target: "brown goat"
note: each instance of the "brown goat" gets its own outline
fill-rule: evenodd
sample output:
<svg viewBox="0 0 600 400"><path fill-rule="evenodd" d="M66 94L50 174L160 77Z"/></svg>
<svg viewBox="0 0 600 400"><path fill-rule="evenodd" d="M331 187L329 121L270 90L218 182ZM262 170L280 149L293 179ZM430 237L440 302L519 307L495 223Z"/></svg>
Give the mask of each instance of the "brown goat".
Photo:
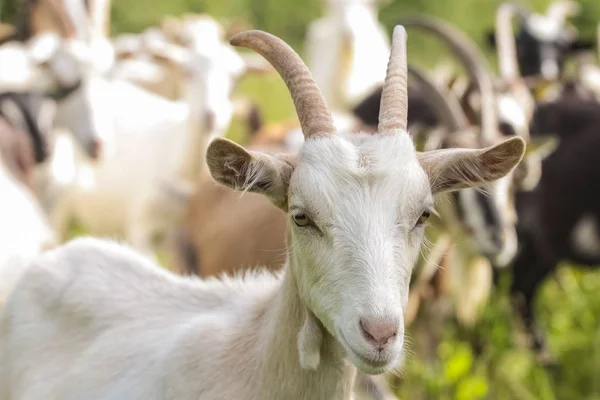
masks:
<svg viewBox="0 0 600 400"><path fill-rule="evenodd" d="M201 179L197 190L190 201L184 217L183 233L186 237L178 242L178 246L186 246L175 252L179 271L188 274L196 274L203 277L219 275L224 272L240 271L255 266L262 266L271 269L279 268L285 260L285 213L273 205L263 196L252 193L241 194L221 185L216 185L210 177L206 176Z"/></svg>

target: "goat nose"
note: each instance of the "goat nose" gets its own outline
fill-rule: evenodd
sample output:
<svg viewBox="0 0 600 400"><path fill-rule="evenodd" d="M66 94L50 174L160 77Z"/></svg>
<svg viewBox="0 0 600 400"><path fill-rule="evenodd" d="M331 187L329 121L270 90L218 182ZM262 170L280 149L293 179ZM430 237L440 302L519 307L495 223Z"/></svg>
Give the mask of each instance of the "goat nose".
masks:
<svg viewBox="0 0 600 400"><path fill-rule="evenodd" d="M367 341L379 348L383 348L393 339L397 336L398 330L398 324L390 321L380 320L361 319L360 324L363 335Z"/></svg>

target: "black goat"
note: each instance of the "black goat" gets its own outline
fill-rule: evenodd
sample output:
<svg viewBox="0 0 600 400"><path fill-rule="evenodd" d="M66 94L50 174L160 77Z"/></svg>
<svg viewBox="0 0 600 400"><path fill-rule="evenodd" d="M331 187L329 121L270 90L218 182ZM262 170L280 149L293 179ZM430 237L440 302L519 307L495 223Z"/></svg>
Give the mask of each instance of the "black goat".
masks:
<svg viewBox="0 0 600 400"><path fill-rule="evenodd" d="M534 297L540 285L547 276L553 272L560 261L567 261L586 266L600 266L600 177L600 160L597 153L600 148L600 103L590 100L567 97L552 103L538 105L531 126L532 136L550 133L559 136L559 146L543 161L541 179L534 191L517 194L516 202L519 218L518 230L520 250L511 269L512 279L511 291L526 328L533 337L533 348L543 356L548 356L543 335L536 325L533 306Z"/></svg>
<svg viewBox="0 0 600 400"><path fill-rule="evenodd" d="M439 118L434 106L418 86L409 81L408 90L409 103L408 108L408 127L413 126L416 124L420 124L427 128L432 128L438 126L440 122ZM376 127L378 124L382 87L378 87L369 95L352 109L353 115L366 125Z"/></svg>
<svg viewBox="0 0 600 400"><path fill-rule="evenodd" d="M561 75L566 59L577 52L595 49L595 44L593 40L586 40L574 37L565 27L555 32L545 32L543 38L541 30L534 17L542 17L538 15L523 12L519 15L515 39L516 43L517 60L521 76L526 77L542 77L549 80L557 79ZM493 30L486 35L488 44L492 49L496 49L496 38Z"/></svg>

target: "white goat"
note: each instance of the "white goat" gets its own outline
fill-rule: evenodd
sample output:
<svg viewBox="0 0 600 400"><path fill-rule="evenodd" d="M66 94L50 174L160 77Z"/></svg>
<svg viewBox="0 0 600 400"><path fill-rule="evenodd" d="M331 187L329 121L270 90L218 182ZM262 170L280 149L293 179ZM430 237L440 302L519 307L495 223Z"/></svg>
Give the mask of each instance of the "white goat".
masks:
<svg viewBox="0 0 600 400"><path fill-rule="evenodd" d="M108 157L112 146L113 131L112 126L112 107L105 95L105 80L90 61L91 53L89 47L77 39L63 40L57 34L45 33L36 36L28 41L26 45L14 42L8 43L0 47L0 90L9 91L41 90L46 92L56 100L57 108L55 122L55 127L68 129L78 140L90 157L97 159Z"/></svg>
<svg viewBox="0 0 600 400"><path fill-rule="evenodd" d="M111 72L111 76L118 79L125 79L151 92L172 100L180 99L183 86L187 80L176 62L175 66L171 61L175 58L186 57L187 49L169 44L167 50L164 44L169 42L167 38L158 28L150 28L139 34L123 34L113 39L113 45L115 49L117 59ZM165 50L169 51L168 55L163 54Z"/></svg>
<svg viewBox="0 0 600 400"><path fill-rule="evenodd" d="M151 93L128 82L116 79L107 83L105 101L111 104L114 116L115 144L113 156L99 165L87 166L93 184L81 186L76 183L65 190L59 197L57 205L50 212L55 229L64 237L70 217L75 217L96 235L124 234L128 240L138 248L149 253L152 251L152 236L163 233L176 219L186 201L186 196L196 183L197 178L203 167L206 147L211 137L224 135L232 117L232 105L229 97L236 78L242 71L243 66L240 59L222 59L217 55L184 53L188 56L181 60L175 60L190 78L190 84L185 87L185 101L172 101Z"/></svg>
<svg viewBox="0 0 600 400"><path fill-rule="evenodd" d="M208 55L213 58L220 58L224 64L233 65L242 64L238 67L249 73L256 72L261 73L268 72L272 70L245 53L239 54L232 48L224 45L223 28L217 20L205 14L184 16L181 20L170 17L165 19L160 28L152 27L139 34L129 34L121 35L113 39L113 43L117 57L117 61L112 72L112 76L129 80L152 92L173 100L182 98L183 87L189 83L186 77L172 60L183 57L185 52Z"/></svg>
<svg viewBox="0 0 600 400"><path fill-rule="evenodd" d="M306 39L307 63L329 106L336 111L344 111L362 100L378 87L382 85L385 78L385 67L390 50L389 39L385 30L378 20L376 0L326 0L327 9L324 17L310 23Z"/></svg>
<svg viewBox="0 0 600 400"><path fill-rule="evenodd" d="M403 319L412 267L423 239L424 224L433 209L433 194L496 180L514 168L524 153L524 141L518 137L489 148L476 150L456 149L417 153L407 132L406 59L406 32L400 25L395 30L382 102L378 134L336 134L332 119L314 80L298 55L280 39L261 31L242 32L232 39L232 44L253 48L274 65L290 90L306 139L299 156L271 155L249 151L230 141L218 138L208 147L207 160L213 178L220 183L241 190L262 193L289 215L287 262L281 274L255 273L242 278L202 281L165 272L126 247L98 239L80 239L39 257L28 266L0 315L0 398L8 400L31 399L194 399L349 399L357 367L367 374L379 374L402 360L404 340Z"/></svg>

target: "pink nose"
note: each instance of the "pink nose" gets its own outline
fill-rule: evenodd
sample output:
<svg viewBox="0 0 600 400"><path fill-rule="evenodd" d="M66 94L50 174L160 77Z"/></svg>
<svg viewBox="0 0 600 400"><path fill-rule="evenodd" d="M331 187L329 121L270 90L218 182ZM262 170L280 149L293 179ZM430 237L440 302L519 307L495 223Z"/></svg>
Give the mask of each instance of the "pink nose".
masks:
<svg viewBox="0 0 600 400"><path fill-rule="evenodd" d="M388 344L397 336L398 330L398 324L391 321L379 320L361 319L360 324L363 335L367 341L380 349L384 348Z"/></svg>

